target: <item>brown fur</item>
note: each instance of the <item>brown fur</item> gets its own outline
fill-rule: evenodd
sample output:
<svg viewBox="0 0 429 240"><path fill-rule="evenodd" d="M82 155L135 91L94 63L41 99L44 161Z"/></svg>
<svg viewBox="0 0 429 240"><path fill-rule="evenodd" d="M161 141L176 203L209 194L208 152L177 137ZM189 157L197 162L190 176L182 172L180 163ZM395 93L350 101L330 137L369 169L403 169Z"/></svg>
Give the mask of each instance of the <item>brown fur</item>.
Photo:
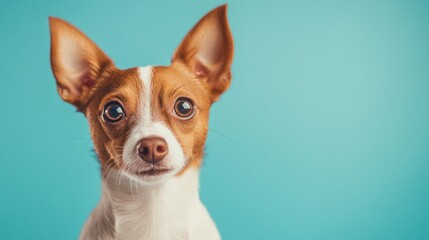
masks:
<svg viewBox="0 0 429 240"><path fill-rule="evenodd" d="M129 132L136 123L135 114L139 108L138 103L142 89L141 82L136 68L125 70L111 69L101 81L94 88L84 112L88 119L90 126L91 133L95 149L100 159L102 167L105 170L110 167L120 168L123 164L121 156L124 144ZM112 101L117 101L121 103L125 111L125 119L113 124L105 122L101 117L106 103Z"/></svg>
<svg viewBox="0 0 429 240"><path fill-rule="evenodd" d="M186 70L185 66L176 63L166 67L155 67L153 71L152 84L152 95L153 103L152 108L155 115L153 117L157 120L165 122L175 135L181 145L186 157L189 159L187 165L181 172L182 172L188 167L192 166L199 167L203 156L203 150L207 134L210 100L207 88L190 72ZM188 120L184 120L176 116L173 112L174 105L178 97L186 97L192 100L196 111L194 116Z"/></svg>

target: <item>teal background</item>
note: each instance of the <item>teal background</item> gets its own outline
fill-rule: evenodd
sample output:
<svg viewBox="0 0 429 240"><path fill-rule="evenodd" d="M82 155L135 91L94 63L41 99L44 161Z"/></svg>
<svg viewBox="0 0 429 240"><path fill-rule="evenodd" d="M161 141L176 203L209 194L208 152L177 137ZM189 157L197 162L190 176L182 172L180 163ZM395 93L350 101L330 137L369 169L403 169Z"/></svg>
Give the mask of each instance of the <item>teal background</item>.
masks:
<svg viewBox="0 0 429 240"><path fill-rule="evenodd" d="M429 2L413 0L393 1L229 1L229 17L234 36L236 49L233 68L234 80L231 88L212 109L206 159L201 178L201 195L225 239L429 239ZM224 2L218 1L46 1L17 1L0 2L0 104L0 239L76 239L86 218L100 197L100 176L98 164L93 155L86 119L58 97L49 63L49 44L48 15L66 19L84 31L122 68L144 65L167 65L173 51L187 31L208 11Z"/></svg>

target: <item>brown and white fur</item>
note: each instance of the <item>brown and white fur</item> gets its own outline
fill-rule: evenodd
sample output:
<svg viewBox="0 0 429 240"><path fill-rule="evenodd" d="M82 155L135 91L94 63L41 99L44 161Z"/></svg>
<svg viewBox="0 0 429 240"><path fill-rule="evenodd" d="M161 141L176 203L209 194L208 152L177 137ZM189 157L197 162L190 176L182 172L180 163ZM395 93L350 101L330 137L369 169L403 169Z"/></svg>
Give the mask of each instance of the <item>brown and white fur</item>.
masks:
<svg viewBox="0 0 429 240"><path fill-rule="evenodd" d="M99 204L89 217L80 235L80 239L221 239L217 229L199 196L199 170L201 166L208 127L209 108L229 86L231 79L230 71L233 54L233 41L226 14L226 4L213 10L206 15L193 27L173 54L171 66L151 66L132 68L124 70L117 69L111 59L78 29L61 19L50 17L51 43L51 63L59 94L63 100L73 105L88 118L92 140L102 169L102 195ZM149 148L141 150L143 139L156 139L166 143L160 148L155 148L151 154L163 153L162 159L158 162L142 160L142 155ZM111 113L106 109L115 102L115 122L111 121ZM192 104L192 115L185 117L176 111L188 111ZM183 110L177 105L183 103L187 110ZM185 98L186 103L179 102Z"/></svg>

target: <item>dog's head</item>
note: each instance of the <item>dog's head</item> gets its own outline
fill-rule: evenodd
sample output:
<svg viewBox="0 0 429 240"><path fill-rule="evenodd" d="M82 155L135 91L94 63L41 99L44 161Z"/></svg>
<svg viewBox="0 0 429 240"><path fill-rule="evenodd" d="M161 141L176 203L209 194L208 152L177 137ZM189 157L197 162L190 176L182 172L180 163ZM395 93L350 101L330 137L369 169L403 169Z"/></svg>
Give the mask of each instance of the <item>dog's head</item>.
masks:
<svg viewBox="0 0 429 240"><path fill-rule="evenodd" d="M68 23L57 18L50 18L51 40L51 63L59 94L63 100L72 104L87 117L94 145L104 172L113 168L142 183L157 183L183 172L190 167L200 167L208 128L209 108L230 85L231 77L230 69L233 55L233 42L226 15L226 6L221 6L211 11L198 22L187 35L173 54L171 66L150 66L121 70L117 68L108 56L80 31Z"/></svg>

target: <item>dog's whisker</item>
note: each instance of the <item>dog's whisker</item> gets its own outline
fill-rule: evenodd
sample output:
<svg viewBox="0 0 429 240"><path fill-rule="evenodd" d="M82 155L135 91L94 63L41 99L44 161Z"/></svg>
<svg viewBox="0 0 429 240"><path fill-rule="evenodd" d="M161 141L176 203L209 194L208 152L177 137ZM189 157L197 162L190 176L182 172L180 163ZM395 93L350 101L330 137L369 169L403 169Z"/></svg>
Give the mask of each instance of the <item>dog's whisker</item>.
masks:
<svg viewBox="0 0 429 240"><path fill-rule="evenodd" d="M208 130L217 134L227 140L232 143L233 141L228 137L219 131L212 128L209 128Z"/></svg>
<svg viewBox="0 0 429 240"><path fill-rule="evenodd" d="M91 138L60 138L55 140L60 141L69 141L80 140L82 141L87 140L91 140Z"/></svg>
<svg viewBox="0 0 429 240"><path fill-rule="evenodd" d="M78 158L77 161L78 162L80 161L90 142L91 140L92 139L88 138L81 152L80 153Z"/></svg>
<svg viewBox="0 0 429 240"><path fill-rule="evenodd" d="M110 160L110 163L108 163L104 171L103 170L102 178L108 179L109 177L110 172L113 170L113 167L115 164L114 160Z"/></svg>
<svg viewBox="0 0 429 240"><path fill-rule="evenodd" d="M139 194L139 190L137 181L134 181L137 193L138 194Z"/></svg>
<svg viewBox="0 0 429 240"><path fill-rule="evenodd" d="M129 178L129 186L131 193L133 201L134 200L134 196L132 186L132 180L133 179Z"/></svg>

